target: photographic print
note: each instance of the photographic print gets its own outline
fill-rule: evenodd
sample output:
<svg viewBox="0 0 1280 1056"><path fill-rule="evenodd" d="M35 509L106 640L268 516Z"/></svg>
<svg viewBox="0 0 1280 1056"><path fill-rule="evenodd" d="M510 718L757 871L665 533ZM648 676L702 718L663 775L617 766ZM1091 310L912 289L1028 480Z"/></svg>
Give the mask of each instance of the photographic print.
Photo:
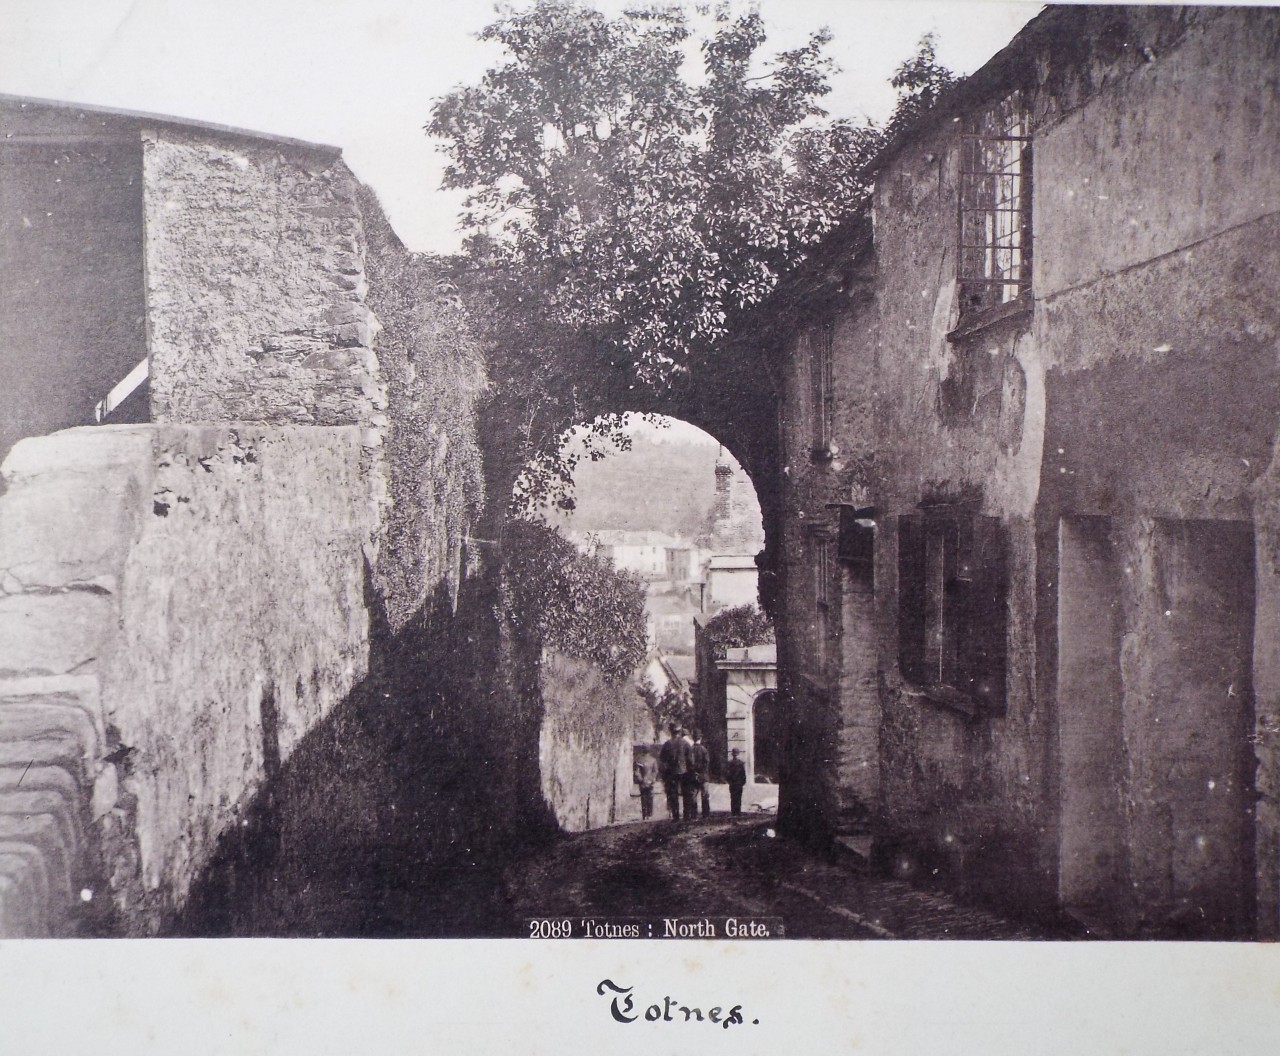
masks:
<svg viewBox="0 0 1280 1056"><path fill-rule="evenodd" d="M1230 941L1239 947L1280 936L1278 347L1280 290L1280 13L1277 8L998 3L724 3L642 6L575 0L483 4L8 3L0 72L0 939L191 938L606 940L619 957L630 940L723 940L767 949L834 940ZM655 982L599 971L581 1000L616 1024L694 1021L727 1036L760 1025L740 1000L682 1000Z"/></svg>

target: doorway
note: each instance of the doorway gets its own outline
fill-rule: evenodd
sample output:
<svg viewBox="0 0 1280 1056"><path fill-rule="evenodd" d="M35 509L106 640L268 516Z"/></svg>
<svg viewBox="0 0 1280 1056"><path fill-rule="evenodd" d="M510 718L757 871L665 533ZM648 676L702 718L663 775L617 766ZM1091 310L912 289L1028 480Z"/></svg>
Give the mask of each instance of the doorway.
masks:
<svg viewBox="0 0 1280 1056"><path fill-rule="evenodd" d="M777 784L779 779L784 730L783 718L777 693L773 690L767 690L756 696L753 707L753 734L754 774L750 776L756 781L765 781Z"/></svg>

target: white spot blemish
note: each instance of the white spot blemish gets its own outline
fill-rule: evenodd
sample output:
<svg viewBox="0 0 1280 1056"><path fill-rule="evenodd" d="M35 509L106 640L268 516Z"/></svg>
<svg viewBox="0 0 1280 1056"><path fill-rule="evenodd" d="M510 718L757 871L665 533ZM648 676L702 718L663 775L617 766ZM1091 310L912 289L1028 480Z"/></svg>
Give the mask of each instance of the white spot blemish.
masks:
<svg viewBox="0 0 1280 1056"><path fill-rule="evenodd" d="M81 901L87 903L91 901L93 897L93 891L89 888L85 888L80 891L80 897Z"/></svg>
<svg viewBox="0 0 1280 1056"><path fill-rule="evenodd" d="M1214 790L1216 788L1216 784L1215 780L1211 779L1207 781L1207 786L1210 791Z"/></svg>
<svg viewBox="0 0 1280 1056"><path fill-rule="evenodd" d="M1172 346L1167 343L1156 346L1152 351L1159 353L1166 353L1170 351Z"/></svg>
<svg viewBox="0 0 1280 1056"><path fill-rule="evenodd" d="M1164 614L1167 618L1172 616L1172 614L1171 610L1166 610Z"/></svg>
<svg viewBox="0 0 1280 1056"><path fill-rule="evenodd" d="M1202 835L1197 836L1195 841L1197 849L1202 851L1206 849L1208 844L1207 838Z"/></svg>

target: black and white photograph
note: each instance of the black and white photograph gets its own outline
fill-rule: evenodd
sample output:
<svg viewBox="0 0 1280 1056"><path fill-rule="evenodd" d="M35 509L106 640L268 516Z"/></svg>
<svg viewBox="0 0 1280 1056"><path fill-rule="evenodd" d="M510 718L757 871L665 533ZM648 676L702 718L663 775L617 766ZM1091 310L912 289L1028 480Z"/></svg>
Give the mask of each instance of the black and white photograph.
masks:
<svg viewBox="0 0 1280 1056"><path fill-rule="evenodd" d="M1069 972L1060 981L1125 979L1124 950L1146 971L1201 960L1206 1017L1238 1001L1232 1036L1182 1033L1188 1052L1268 1052L1280 1018L1280 350L1280 8L1007 2L415 0L0 0L0 973L138 957L172 980L208 955L245 980L395 955L496 1002L571 963L572 1016L601 1032L601 1052L730 1046L749 1052L862 1044L843 996L810 1015L844 969L897 979L902 952L951 977L986 1003L983 971ZM368 1052L436 1051L427 1039L368 1033ZM13 1000L10 1023L31 1052L45 1030ZM882 1041L887 1012L863 1052L949 1051ZM1113 1051L1183 1052L1140 1032ZM1190 975L1158 993L1185 1016ZM493 1051L564 1052L532 1040Z"/></svg>

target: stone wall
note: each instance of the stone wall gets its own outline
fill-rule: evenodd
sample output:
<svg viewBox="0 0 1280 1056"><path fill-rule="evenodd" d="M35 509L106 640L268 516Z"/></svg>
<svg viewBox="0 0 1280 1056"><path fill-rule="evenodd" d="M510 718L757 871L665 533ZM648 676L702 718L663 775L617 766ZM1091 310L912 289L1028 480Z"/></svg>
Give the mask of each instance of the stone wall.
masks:
<svg viewBox="0 0 1280 1056"><path fill-rule="evenodd" d="M7 418L27 434L92 420L92 403L147 354L153 428L70 432L27 442L15 451L0 517L5 592L0 608L13 633L0 705L0 933L149 933L181 916L194 877L211 905L223 862L251 844L255 867L270 866L262 841L356 836L369 816L386 817L411 787L425 817L432 811L430 761L400 755L410 728L428 744L474 741L461 768L492 767L478 802L432 825L440 844L473 846L544 808L537 790L537 740L503 706L509 698L477 687L450 634L461 634L476 656L501 652L492 615L456 630L465 541L483 500L474 404L485 383L482 355L438 263L407 251L333 148L177 120L41 104L1 103L6 198L15 217L44 202L53 213L7 238L21 300L0 306L0 329L26 357L11 364L21 408ZM352 808L345 826L331 818L335 792ZM58 183L52 161L74 162ZM263 930L287 926L250 913Z"/></svg>
<svg viewBox="0 0 1280 1056"><path fill-rule="evenodd" d="M153 933L180 905L190 884L252 796L282 765L307 730L320 722L363 676L368 662L367 553L377 523L360 429L236 426L126 426L77 429L19 443L2 467L7 491L0 503L0 831L0 930L7 934Z"/></svg>
<svg viewBox="0 0 1280 1056"><path fill-rule="evenodd" d="M464 541L484 506L484 483L474 408L486 385L485 365L461 302L438 262L407 250L392 230L371 190L362 187L358 197L367 250L368 303L380 323L375 345L380 372L387 389L388 422L383 449L390 503L382 539L387 558L379 562L377 584L392 632L398 632L431 604L446 601L456 605Z"/></svg>
<svg viewBox="0 0 1280 1056"><path fill-rule="evenodd" d="M154 420L182 422L239 421L290 424L386 426L386 399L373 350L377 324L366 303L365 244L355 180L334 149L299 149L206 131L157 126L142 132L148 323Z"/></svg>
<svg viewBox="0 0 1280 1056"><path fill-rule="evenodd" d="M649 741L653 735L652 721L631 684L611 685L593 664L548 651L539 670L543 713L539 744L539 755L543 797L559 825L566 831L577 831L640 818L638 798L633 799L632 746L638 741Z"/></svg>

